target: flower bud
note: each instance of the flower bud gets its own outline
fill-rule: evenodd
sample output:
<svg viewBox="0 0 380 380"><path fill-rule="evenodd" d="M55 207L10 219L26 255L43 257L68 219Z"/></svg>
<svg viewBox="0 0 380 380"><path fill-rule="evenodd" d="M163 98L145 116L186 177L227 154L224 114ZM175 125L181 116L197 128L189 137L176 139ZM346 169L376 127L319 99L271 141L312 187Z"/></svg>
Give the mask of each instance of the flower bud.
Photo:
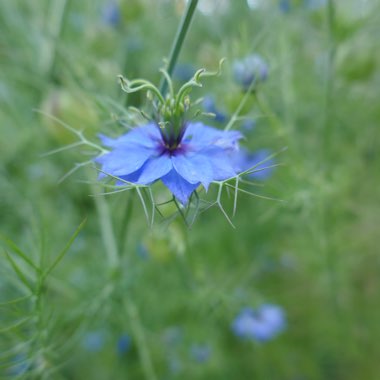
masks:
<svg viewBox="0 0 380 380"><path fill-rule="evenodd" d="M236 82L242 87L244 91L248 91L250 88L254 89L258 83L266 80L268 75L268 66L264 59L260 55L254 54L246 57L240 60L236 60L233 65L233 75Z"/></svg>

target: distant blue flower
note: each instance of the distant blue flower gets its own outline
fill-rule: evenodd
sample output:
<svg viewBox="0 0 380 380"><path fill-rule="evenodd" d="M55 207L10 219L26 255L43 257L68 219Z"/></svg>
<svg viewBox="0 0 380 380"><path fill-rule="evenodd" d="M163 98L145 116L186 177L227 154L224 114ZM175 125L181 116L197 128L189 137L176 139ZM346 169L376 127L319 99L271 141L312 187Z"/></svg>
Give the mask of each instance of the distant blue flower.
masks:
<svg viewBox="0 0 380 380"><path fill-rule="evenodd" d="M268 304L264 304L256 310L249 308L243 309L233 322L232 329L236 336L245 339L249 339L264 342L274 338L285 329L286 325L285 315L283 309L279 306Z"/></svg>
<svg viewBox="0 0 380 380"><path fill-rule="evenodd" d="M123 355L127 353L129 351L131 347L132 341L130 336L126 334L122 334L124 335L120 336L117 342L117 351L119 355Z"/></svg>
<svg viewBox="0 0 380 380"><path fill-rule="evenodd" d="M27 354L21 353L23 354L18 354L14 356L11 360L11 366L7 369L7 373L8 375L18 377L23 375L32 368L31 362L26 355Z"/></svg>
<svg viewBox="0 0 380 380"><path fill-rule="evenodd" d="M211 113L215 114L214 120L219 123L223 123L227 121L228 117L228 116L217 107L214 98L211 96L206 96L203 100L203 108L207 113Z"/></svg>
<svg viewBox="0 0 380 380"><path fill-rule="evenodd" d="M304 0L304 3L307 9L308 8L310 10L316 10L326 6L326 0Z"/></svg>
<svg viewBox="0 0 380 380"><path fill-rule="evenodd" d="M116 185L123 185L125 181L136 184L148 185L160 180L183 205L187 204L190 196L197 187L202 184L207 191L211 182L228 179L236 175L233 160L238 151L238 140L244 136L238 131L223 131L207 126L202 123L185 123L178 133L159 127L157 123L152 122L143 126L137 127L116 139L111 138L101 135L102 144L113 149L95 159L101 166L102 174L98 177L103 178L108 174L119 178Z"/></svg>
<svg viewBox="0 0 380 380"><path fill-rule="evenodd" d="M252 130L253 130L256 125L256 121L253 119L249 118L244 120L241 125L241 129L248 132Z"/></svg>
<svg viewBox="0 0 380 380"><path fill-rule="evenodd" d="M140 258L146 260L147 258L148 260L150 256L149 251L145 244L141 243L139 243L136 250L137 254Z"/></svg>
<svg viewBox="0 0 380 380"><path fill-rule="evenodd" d="M182 362L178 356L171 354L173 355L169 355L168 362L169 371L174 374L178 374L179 373L183 370L183 366Z"/></svg>
<svg viewBox="0 0 380 380"><path fill-rule="evenodd" d="M82 345L87 351L94 352L99 352L103 348L105 341L105 335L103 331L94 331L87 333L84 337L82 341Z"/></svg>
<svg viewBox="0 0 380 380"><path fill-rule="evenodd" d="M102 10L102 19L105 24L111 26L117 26L119 23L121 18L120 14L120 10L118 5L115 1L109 0L104 6Z"/></svg>
<svg viewBox="0 0 380 380"><path fill-rule="evenodd" d="M253 172L247 175L250 178L260 180L265 180L271 176L274 168L269 166L273 166L275 162L274 159L266 159L273 153L266 149L262 149L257 151L253 153L250 153L243 149L240 150L240 154L235 156L235 170L238 172L242 172L247 170L251 168Z"/></svg>
<svg viewBox="0 0 380 380"><path fill-rule="evenodd" d="M196 71L196 70L192 64L186 63L178 63L175 67L173 74L173 78L181 82L188 82L193 76Z"/></svg>
<svg viewBox="0 0 380 380"><path fill-rule="evenodd" d="M129 35L126 40L126 48L128 53L130 54L134 54L143 50L144 48L144 42L140 37L133 35Z"/></svg>
<svg viewBox="0 0 380 380"><path fill-rule="evenodd" d="M254 54L246 57L240 60L236 60L233 65L233 75L236 82L242 87L244 91L247 91L252 85L253 87L258 83L266 80L268 76L268 66L264 59L258 54Z"/></svg>
<svg viewBox="0 0 380 380"><path fill-rule="evenodd" d="M204 363L208 361L211 355L212 351L210 346L206 344L193 344L190 348L190 354L193 359L197 362L200 363Z"/></svg>
<svg viewBox="0 0 380 380"><path fill-rule="evenodd" d="M166 328L163 335L163 340L166 345L171 348L175 346L177 346L182 342L183 338L183 331L181 327L175 326L174 326Z"/></svg>
<svg viewBox="0 0 380 380"><path fill-rule="evenodd" d="M291 1L289 0L279 0L279 6L280 10L284 13L288 13L291 9Z"/></svg>

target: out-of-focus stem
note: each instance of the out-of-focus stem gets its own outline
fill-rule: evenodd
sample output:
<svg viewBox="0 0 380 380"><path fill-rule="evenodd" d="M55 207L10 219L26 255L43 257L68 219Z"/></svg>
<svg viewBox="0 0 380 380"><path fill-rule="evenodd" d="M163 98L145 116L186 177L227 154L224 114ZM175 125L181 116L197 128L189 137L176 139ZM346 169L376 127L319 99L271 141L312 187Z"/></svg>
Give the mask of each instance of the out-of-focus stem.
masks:
<svg viewBox="0 0 380 380"><path fill-rule="evenodd" d="M190 0L183 16L176 35L170 52L168 64L166 70L170 77L173 72L175 66L180 52L190 25L196 8L199 0ZM165 95L168 85L164 76L160 83L160 90L161 94Z"/></svg>

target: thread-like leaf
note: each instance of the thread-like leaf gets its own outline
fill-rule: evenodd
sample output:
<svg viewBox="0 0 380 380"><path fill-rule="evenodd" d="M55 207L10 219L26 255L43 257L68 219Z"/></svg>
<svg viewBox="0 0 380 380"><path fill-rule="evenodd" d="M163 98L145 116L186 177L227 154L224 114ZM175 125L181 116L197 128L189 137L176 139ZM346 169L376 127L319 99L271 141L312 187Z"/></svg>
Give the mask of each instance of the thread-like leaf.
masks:
<svg viewBox="0 0 380 380"><path fill-rule="evenodd" d="M26 254L10 239L0 234L0 240L1 240L16 254L25 262L32 267L38 272L41 271Z"/></svg>
<svg viewBox="0 0 380 380"><path fill-rule="evenodd" d="M75 240L77 236L84 226L86 222L87 218L85 218L80 224L71 237L63 249L58 255L49 268L45 271L43 275L43 279L47 277L63 258Z"/></svg>
<svg viewBox="0 0 380 380"><path fill-rule="evenodd" d="M12 258L10 254L5 250L5 255L7 259L11 265L21 282L30 290L33 291L33 288L20 268L17 264Z"/></svg>

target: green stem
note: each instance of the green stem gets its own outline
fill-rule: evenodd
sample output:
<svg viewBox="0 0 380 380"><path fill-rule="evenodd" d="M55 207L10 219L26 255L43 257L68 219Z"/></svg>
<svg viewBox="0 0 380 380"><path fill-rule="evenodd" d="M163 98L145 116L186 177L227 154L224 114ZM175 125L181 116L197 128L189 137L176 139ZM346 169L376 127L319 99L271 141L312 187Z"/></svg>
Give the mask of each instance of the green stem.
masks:
<svg viewBox="0 0 380 380"><path fill-rule="evenodd" d="M328 0L326 7L327 27L328 39L329 43L328 50L328 59L326 71L325 86L325 112L323 125L322 146L320 150L322 153L321 162L323 163L324 177L327 184L331 179L328 167L330 169L334 143L332 145L334 120L334 65L336 50L335 25L335 9L334 0ZM336 250L333 246L331 232L333 228L334 212L334 205L336 200L332 199L330 193L324 197L324 204L321 210L321 226L323 231L322 242L322 248L325 253L327 269L329 278L331 299L337 315L338 320L341 321L341 314L338 300L339 292L339 283L337 275L338 265L338 259L336 254Z"/></svg>
<svg viewBox="0 0 380 380"><path fill-rule="evenodd" d="M193 17L195 10L197 6L198 0L190 0L183 16L175 38L172 46L166 71L171 77L175 66L180 52L185 38ZM168 85L164 76L160 83L160 93L164 96L167 90Z"/></svg>
<svg viewBox="0 0 380 380"><path fill-rule="evenodd" d="M116 279L118 277L112 276L119 267L120 263L120 254L119 247L124 245L122 244L118 245L116 240L112 222L111 213L106 200L102 195L94 197L100 225L101 233L106 252L108 257L110 273L111 277L109 281L114 281L110 284L112 293L117 286ZM151 359L142 324L139 316L137 307L133 302L130 295L128 301L124 301L124 307L130 320L133 333L136 339L142 367L146 380L155 380L157 379ZM125 232L127 231L131 219L129 214L125 219L124 228ZM95 194L98 190L96 185L92 185L92 190Z"/></svg>
<svg viewBox="0 0 380 380"><path fill-rule="evenodd" d="M144 330L141 324L139 316L137 307L129 297L128 301L124 301L124 307L127 314L130 320L131 326L137 343L139 355L141 360L144 373L146 380L156 380L157 378L155 374L149 351L146 341Z"/></svg>
<svg viewBox="0 0 380 380"><path fill-rule="evenodd" d="M133 194L128 194L128 198L126 204L120 230L119 231L118 239L120 243L119 246L119 251L121 256L124 254L125 246L129 236L128 233L128 227L132 216L133 208Z"/></svg>
<svg viewBox="0 0 380 380"><path fill-rule="evenodd" d="M334 0L328 0L326 9L327 25L327 30L329 43L328 50L328 59L326 71L325 86L325 116L323 126L323 140L322 138L323 146L321 151L325 159L329 160L329 149L331 144L332 128L333 128L332 115L334 96L333 97L334 87L334 65L336 50L335 25L335 9Z"/></svg>
<svg viewBox="0 0 380 380"><path fill-rule="evenodd" d="M101 233L102 238L108 258L109 266L112 271L118 268L119 262L119 258L117 245L113 230L113 229L110 211L108 205L104 196L95 196L95 205L97 210ZM98 186L92 184L92 190L95 195L98 191Z"/></svg>
<svg viewBox="0 0 380 380"><path fill-rule="evenodd" d="M57 47L58 41L63 31L64 23L68 10L69 0L57 1L57 0L52 3L52 12L48 14L52 17L50 17L50 38L51 36L50 44L49 55L46 60L47 64L47 73L52 80L55 80L55 72L57 57Z"/></svg>

